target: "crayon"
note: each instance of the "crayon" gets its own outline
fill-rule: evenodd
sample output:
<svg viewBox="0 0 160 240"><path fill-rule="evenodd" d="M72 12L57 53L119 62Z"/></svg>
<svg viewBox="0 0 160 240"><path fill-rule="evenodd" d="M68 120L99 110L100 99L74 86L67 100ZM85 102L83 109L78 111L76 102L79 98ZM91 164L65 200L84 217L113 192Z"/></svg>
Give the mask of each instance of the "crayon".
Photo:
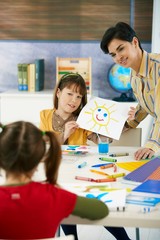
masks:
<svg viewBox="0 0 160 240"><path fill-rule="evenodd" d="M102 158L98 158L102 161L113 162L117 162L117 159L112 158L108 158L100 157Z"/></svg>
<svg viewBox="0 0 160 240"><path fill-rule="evenodd" d="M67 151L68 150L74 150L79 147L81 146L78 145L68 145Z"/></svg>
<svg viewBox="0 0 160 240"><path fill-rule="evenodd" d="M103 179L97 179L94 181L99 183L102 182L111 182L116 181L116 178L112 178L108 179L110 178L107 178Z"/></svg>
<svg viewBox="0 0 160 240"><path fill-rule="evenodd" d="M104 165L100 167L100 169L104 169L114 167L114 164L112 163L110 164Z"/></svg>
<svg viewBox="0 0 160 240"><path fill-rule="evenodd" d="M125 156L129 156L129 153L114 153L116 154L111 154L108 156L113 157L118 157Z"/></svg>
<svg viewBox="0 0 160 240"><path fill-rule="evenodd" d="M125 173L116 173L118 174L113 174L108 176L108 178L116 178L125 176Z"/></svg>
<svg viewBox="0 0 160 240"><path fill-rule="evenodd" d="M115 163L113 167L115 169L112 171L117 172L117 165Z"/></svg>
<svg viewBox="0 0 160 240"><path fill-rule="evenodd" d="M84 162L80 164L79 163L78 168L82 168L86 166L87 164L87 162Z"/></svg>
<svg viewBox="0 0 160 240"><path fill-rule="evenodd" d="M78 180L87 181L99 183L104 182L112 182L117 180L114 178L112 178L108 179L110 178L102 179L96 179L84 177L79 176L75 176L75 179Z"/></svg>
<svg viewBox="0 0 160 240"><path fill-rule="evenodd" d="M103 172L91 169L90 171L94 173L96 173L102 175L108 176L108 174Z"/></svg>
<svg viewBox="0 0 160 240"><path fill-rule="evenodd" d="M93 165L90 167L100 167L110 165L110 163L106 164L108 163L106 163L102 164Z"/></svg>
<svg viewBox="0 0 160 240"><path fill-rule="evenodd" d="M85 152L79 151L73 151L67 150L63 150L62 152L63 154L72 155L81 155L85 154Z"/></svg>
<svg viewBox="0 0 160 240"><path fill-rule="evenodd" d="M75 176L76 181L77 180L81 180L86 181L94 182L96 181L92 178L83 177L79 176Z"/></svg>

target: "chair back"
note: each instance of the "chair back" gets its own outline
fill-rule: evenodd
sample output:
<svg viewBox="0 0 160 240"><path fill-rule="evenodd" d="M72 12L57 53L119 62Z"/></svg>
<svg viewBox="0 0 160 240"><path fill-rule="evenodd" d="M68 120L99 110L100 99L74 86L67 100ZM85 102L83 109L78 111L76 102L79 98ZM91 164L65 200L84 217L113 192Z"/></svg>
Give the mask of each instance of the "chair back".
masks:
<svg viewBox="0 0 160 240"><path fill-rule="evenodd" d="M139 147L141 146L142 130L141 128L134 128L133 130L133 128L128 130L127 131L122 133L119 140L113 140L113 142L109 145L114 146L128 146Z"/></svg>

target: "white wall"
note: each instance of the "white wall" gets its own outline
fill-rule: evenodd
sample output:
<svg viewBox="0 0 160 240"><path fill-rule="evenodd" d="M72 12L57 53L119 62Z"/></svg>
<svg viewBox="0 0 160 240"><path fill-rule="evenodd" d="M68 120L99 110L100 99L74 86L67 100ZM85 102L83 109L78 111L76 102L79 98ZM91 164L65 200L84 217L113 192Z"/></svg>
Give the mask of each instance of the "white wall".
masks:
<svg viewBox="0 0 160 240"><path fill-rule="evenodd" d="M160 13L159 15L160 11L160 0L154 0L153 3L153 14L152 31L152 46L151 51L155 53L160 53Z"/></svg>

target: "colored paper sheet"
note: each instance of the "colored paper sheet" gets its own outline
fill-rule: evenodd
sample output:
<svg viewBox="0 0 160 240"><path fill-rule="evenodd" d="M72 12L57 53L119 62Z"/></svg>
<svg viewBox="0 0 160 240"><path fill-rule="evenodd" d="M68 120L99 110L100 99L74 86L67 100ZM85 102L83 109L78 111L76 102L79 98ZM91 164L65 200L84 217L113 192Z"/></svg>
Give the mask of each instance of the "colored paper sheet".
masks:
<svg viewBox="0 0 160 240"><path fill-rule="evenodd" d="M160 180L160 167L159 167L146 179L149 180L147 179L154 180Z"/></svg>
<svg viewBox="0 0 160 240"><path fill-rule="evenodd" d="M154 157L156 158L152 159L145 164L133 171L124 177L125 180L128 180L138 182L144 182L159 166L160 168L160 157Z"/></svg>
<svg viewBox="0 0 160 240"><path fill-rule="evenodd" d="M119 166L119 167L131 172L132 171L133 171L140 167L149 161L150 160L142 160L144 161L129 162L123 162L117 163L115 164Z"/></svg>

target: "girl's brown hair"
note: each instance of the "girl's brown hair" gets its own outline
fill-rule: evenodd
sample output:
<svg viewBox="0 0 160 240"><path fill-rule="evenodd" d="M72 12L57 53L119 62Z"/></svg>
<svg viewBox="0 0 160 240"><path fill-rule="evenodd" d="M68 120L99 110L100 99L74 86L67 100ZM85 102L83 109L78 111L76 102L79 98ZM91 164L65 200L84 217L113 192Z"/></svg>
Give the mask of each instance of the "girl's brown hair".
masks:
<svg viewBox="0 0 160 240"><path fill-rule="evenodd" d="M57 183L58 171L61 160L61 147L54 133L50 132L43 132L36 127L32 123L23 121L19 121L4 126L0 123L1 132L0 135L0 168L4 169L7 173L22 174L26 174L33 170L42 160L44 161L46 177L46 180L50 183L55 184ZM46 148L46 136L50 146Z"/></svg>
<svg viewBox="0 0 160 240"><path fill-rule="evenodd" d="M53 103L55 108L57 109L58 107L58 100L57 95L57 91L59 88L61 92L65 87L69 88L73 87L75 91L82 95L82 99L81 104L78 109L74 112L72 113L75 114L77 116L78 116L83 107L86 105L87 101L87 90L85 82L81 75L80 75L77 73L70 73L63 75L61 79L59 81L56 87L54 92L54 96Z"/></svg>

